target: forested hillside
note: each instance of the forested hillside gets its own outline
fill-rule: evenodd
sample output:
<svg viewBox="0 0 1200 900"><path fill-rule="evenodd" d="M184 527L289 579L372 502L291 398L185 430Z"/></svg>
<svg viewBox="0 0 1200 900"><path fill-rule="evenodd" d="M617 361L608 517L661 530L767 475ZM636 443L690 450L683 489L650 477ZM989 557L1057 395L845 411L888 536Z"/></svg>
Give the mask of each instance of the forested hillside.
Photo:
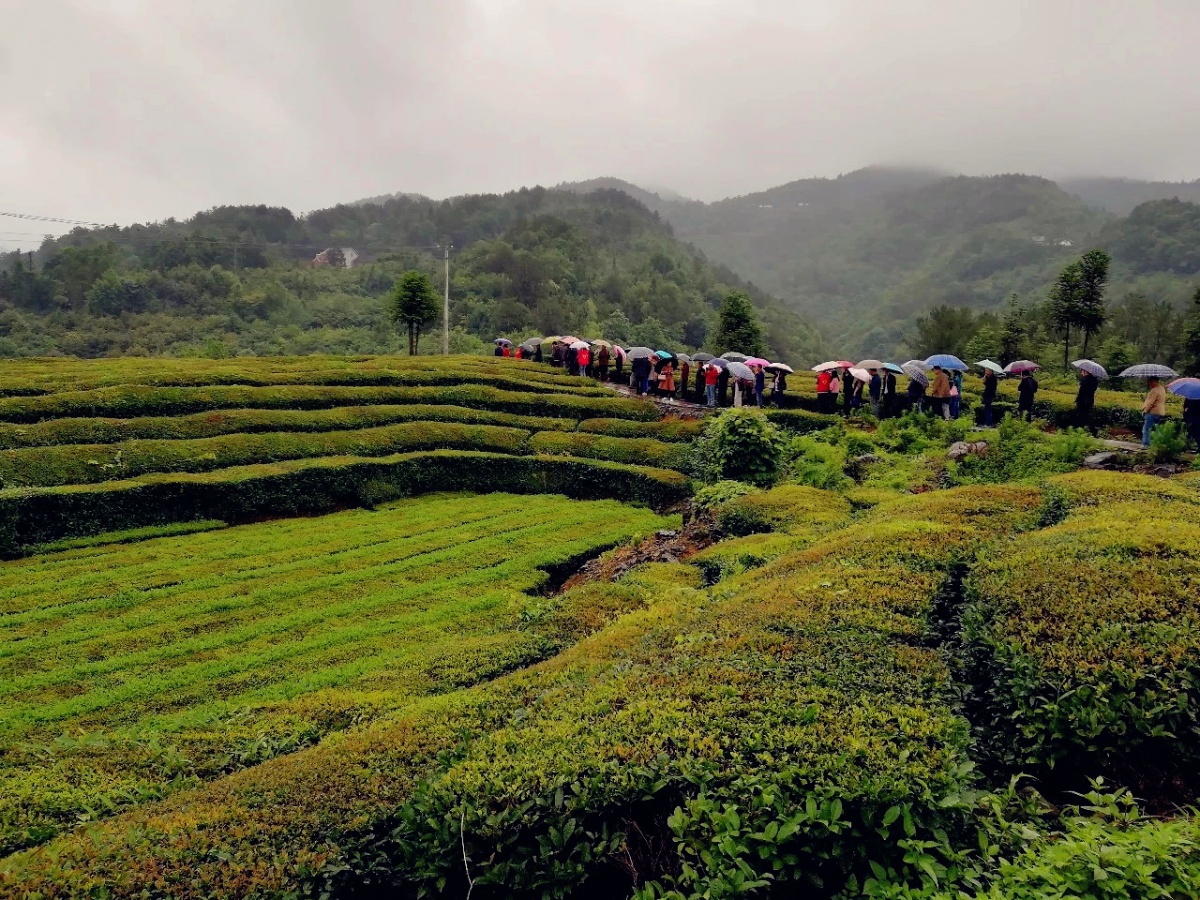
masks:
<svg viewBox="0 0 1200 900"><path fill-rule="evenodd" d="M1057 183L1034 176L949 177L931 170L872 167L831 179L808 179L712 204L667 199L631 186L624 187L673 223L679 236L812 319L840 355L922 355L932 311L941 310L940 337L952 331L960 348L981 328L999 326L998 316L1017 294L1017 303L1034 313L1062 268L1085 251L1099 246L1113 256L1108 295L1114 323L1099 341L1116 340L1120 353L1168 358L1178 350L1182 322L1200 270L1200 207L1186 199L1200 199L1200 185L1095 179ZM622 187L613 179L599 179L567 188Z"/></svg>
<svg viewBox="0 0 1200 900"><path fill-rule="evenodd" d="M125 228L79 229L35 252L33 272L22 255L8 254L0 274L0 356L67 353L86 357L122 354L224 355L323 352L397 352L404 342L386 320L383 300L399 273L415 266L441 284L440 244L452 243L452 341L458 351L478 350L499 333L518 335L577 332L586 336L678 347L704 345L722 298L734 288L749 293L763 319L774 354L804 360L817 352L815 331L779 303L676 240L669 225L637 201L613 190L582 196L536 188L502 195L467 196L439 202L408 194L317 211L302 217L277 207L220 207L188 219ZM315 255L330 247L352 249L360 256L353 267L312 265Z"/></svg>

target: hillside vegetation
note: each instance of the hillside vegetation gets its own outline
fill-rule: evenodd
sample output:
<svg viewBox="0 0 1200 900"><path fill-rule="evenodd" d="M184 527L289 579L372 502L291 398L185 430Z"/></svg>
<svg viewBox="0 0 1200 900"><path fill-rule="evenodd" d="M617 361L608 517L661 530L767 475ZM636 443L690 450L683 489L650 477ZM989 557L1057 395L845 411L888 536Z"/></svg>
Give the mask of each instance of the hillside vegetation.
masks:
<svg viewBox="0 0 1200 900"><path fill-rule="evenodd" d="M418 267L442 285L442 266L435 245L453 244L451 299L454 349L477 353L495 337L577 333L583 337L681 348L702 346L715 328L717 307L733 288L748 292L764 320L774 353L803 359L817 352L817 335L795 313L674 238L671 227L638 202L614 190L582 196L536 188L500 195L467 196L444 201L405 196L320 210L299 218L283 208L221 206L185 221L76 231L41 246L31 274L22 255L8 254L0 267L0 356L68 354L86 357L153 354L223 356L242 354L363 353L396 352L403 342L386 319L384 299L401 272ZM311 265L315 255L329 247L354 249L360 257L353 268Z"/></svg>

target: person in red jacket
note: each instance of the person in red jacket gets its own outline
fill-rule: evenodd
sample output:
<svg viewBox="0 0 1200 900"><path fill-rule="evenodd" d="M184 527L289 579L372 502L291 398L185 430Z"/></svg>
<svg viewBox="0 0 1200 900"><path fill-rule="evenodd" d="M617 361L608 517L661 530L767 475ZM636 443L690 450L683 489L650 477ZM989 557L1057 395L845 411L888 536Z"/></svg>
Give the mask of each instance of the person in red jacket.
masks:
<svg viewBox="0 0 1200 900"><path fill-rule="evenodd" d="M831 395L831 385L832 377L829 371L823 371L818 374L817 380L818 410L823 413L828 413L832 411L828 408Z"/></svg>
<svg viewBox="0 0 1200 900"><path fill-rule="evenodd" d="M707 406L711 408L716 407L716 392L720 371L717 366L707 365L704 370Z"/></svg>

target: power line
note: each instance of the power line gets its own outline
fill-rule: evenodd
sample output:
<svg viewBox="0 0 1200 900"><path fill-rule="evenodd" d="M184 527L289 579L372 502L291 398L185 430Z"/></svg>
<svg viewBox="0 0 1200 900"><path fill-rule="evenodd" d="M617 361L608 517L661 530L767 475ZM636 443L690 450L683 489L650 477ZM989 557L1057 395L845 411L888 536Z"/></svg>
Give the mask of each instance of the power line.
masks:
<svg viewBox="0 0 1200 900"><path fill-rule="evenodd" d="M0 212L0 217L7 217L33 221L45 221L71 225L102 228L115 227L114 225L54 217L20 213L4 212Z"/></svg>

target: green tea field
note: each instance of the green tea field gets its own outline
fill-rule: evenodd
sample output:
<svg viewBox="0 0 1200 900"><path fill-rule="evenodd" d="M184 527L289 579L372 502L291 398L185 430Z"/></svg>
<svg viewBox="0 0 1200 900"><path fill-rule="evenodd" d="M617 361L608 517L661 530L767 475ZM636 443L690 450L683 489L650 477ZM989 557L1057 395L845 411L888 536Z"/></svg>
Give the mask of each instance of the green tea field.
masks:
<svg viewBox="0 0 1200 900"><path fill-rule="evenodd" d="M971 426L914 415L884 422L836 420L804 408L729 411L700 422L661 418L657 407L546 367L489 359L332 359L0 363L0 526L6 559L0 563L0 896L19 898L546 898L715 900L733 897L927 900L1200 897L1200 484L1195 471L1166 476L1079 468L1091 438L1008 421L983 433L993 452L949 459Z"/></svg>

